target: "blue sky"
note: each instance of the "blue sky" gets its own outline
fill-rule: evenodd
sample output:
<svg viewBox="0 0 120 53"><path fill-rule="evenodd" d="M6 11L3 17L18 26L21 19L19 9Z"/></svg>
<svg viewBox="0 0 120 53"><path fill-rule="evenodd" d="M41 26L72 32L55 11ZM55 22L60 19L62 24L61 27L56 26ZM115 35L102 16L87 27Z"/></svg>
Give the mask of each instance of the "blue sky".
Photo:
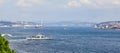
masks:
<svg viewBox="0 0 120 53"><path fill-rule="evenodd" d="M120 0L0 0L0 20L4 20L21 21L32 21L39 22L41 20L44 22L59 22L63 21L76 22L96 22L113 21L120 21Z"/></svg>

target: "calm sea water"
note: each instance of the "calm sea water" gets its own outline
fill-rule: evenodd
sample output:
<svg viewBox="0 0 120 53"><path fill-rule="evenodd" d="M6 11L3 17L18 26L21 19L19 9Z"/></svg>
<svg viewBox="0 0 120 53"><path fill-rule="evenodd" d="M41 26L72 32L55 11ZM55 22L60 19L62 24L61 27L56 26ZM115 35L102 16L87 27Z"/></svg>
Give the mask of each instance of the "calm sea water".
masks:
<svg viewBox="0 0 120 53"><path fill-rule="evenodd" d="M120 53L120 30L108 30L96 29L88 27L45 27L41 29L29 28L0 28L0 32L3 33L9 33L13 35L13 37L5 37L11 42L10 44L11 48L12 48L18 52L16 53ZM50 40L27 40L24 38L38 34L40 33L43 34L54 39Z"/></svg>

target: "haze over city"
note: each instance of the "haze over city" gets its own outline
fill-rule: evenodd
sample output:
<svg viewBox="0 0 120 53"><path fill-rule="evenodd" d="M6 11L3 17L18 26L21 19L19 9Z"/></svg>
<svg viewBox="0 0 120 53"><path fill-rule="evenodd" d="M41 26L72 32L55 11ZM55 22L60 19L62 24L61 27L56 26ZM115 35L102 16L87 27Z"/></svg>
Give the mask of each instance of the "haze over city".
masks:
<svg viewBox="0 0 120 53"><path fill-rule="evenodd" d="M96 22L113 21L119 21L120 19L120 0L0 0L0 20L15 21L31 21L38 22L42 20L42 21L46 23L50 22L50 23L66 21L73 22Z"/></svg>

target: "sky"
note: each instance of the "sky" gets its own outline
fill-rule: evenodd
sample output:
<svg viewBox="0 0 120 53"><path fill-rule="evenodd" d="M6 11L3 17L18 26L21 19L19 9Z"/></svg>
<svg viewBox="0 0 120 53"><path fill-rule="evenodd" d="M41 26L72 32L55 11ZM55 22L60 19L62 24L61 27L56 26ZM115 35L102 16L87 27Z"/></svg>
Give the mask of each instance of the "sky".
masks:
<svg viewBox="0 0 120 53"><path fill-rule="evenodd" d="M0 0L0 20L15 21L29 21L38 22L42 21L46 23L49 22L47 23L58 22L64 22L62 21L67 22L97 22L114 21L120 21L120 0Z"/></svg>

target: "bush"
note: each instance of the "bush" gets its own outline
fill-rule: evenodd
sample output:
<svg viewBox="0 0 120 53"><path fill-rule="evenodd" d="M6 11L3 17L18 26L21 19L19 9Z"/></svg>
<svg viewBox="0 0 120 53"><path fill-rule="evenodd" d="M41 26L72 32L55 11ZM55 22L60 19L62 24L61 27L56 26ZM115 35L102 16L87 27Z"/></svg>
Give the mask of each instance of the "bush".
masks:
<svg viewBox="0 0 120 53"><path fill-rule="evenodd" d="M5 38L1 36L1 33L0 36L0 53L16 53L14 50L10 49L9 45L9 41L5 39Z"/></svg>

